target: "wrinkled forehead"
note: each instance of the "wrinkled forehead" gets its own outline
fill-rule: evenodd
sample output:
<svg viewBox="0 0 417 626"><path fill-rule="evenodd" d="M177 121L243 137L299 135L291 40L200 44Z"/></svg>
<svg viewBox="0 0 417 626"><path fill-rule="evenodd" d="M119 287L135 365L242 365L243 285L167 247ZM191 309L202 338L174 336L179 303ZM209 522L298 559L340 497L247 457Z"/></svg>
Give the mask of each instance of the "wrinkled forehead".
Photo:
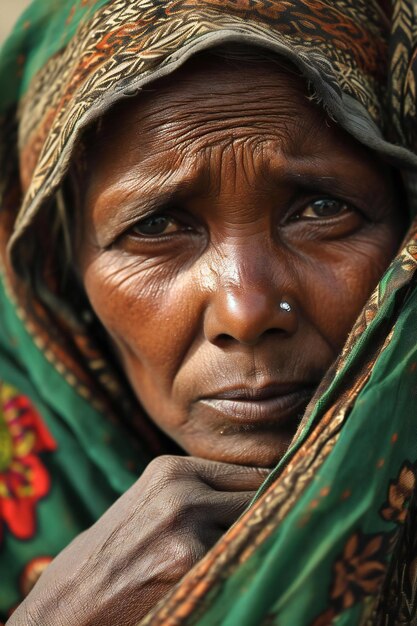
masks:
<svg viewBox="0 0 417 626"><path fill-rule="evenodd" d="M19 141L21 148L21 171L23 183L34 195L42 181L37 175L34 186L34 167L53 168L79 129L118 99L122 98L155 77L171 73L188 58L199 51L227 42L239 41L281 54L300 67L307 79L314 82L317 91L345 92L360 102L380 129L384 126L382 100L386 77L389 23L380 3L375 0L353 0L338 2L327 0L197 0L174 0L161 4L140 0L130 3L113 0L80 24L75 35L66 48L51 58L33 79L20 107Z"/></svg>
<svg viewBox="0 0 417 626"><path fill-rule="evenodd" d="M196 54L173 73L148 85L137 96L117 102L82 138L72 166L67 187L78 200L78 208L94 205L93 199L105 188L119 188L121 183L133 185L139 179L142 185L154 185L154 190L163 183L171 188L181 182L188 187L200 185L212 193L217 187L224 168L224 159L231 151L242 168L249 159L261 180L283 160L290 156L307 158L322 143L326 141L334 125L321 105L315 101L305 79L296 68L279 57L255 47L230 44Z"/></svg>
<svg viewBox="0 0 417 626"><path fill-rule="evenodd" d="M274 55L267 55L257 48L229 45L196 55L172 74L146 87L136 96L118 103L105 114L83 139L81 153L75 160L78 176L69 178L82 193L72 190L79 198L79 208L88 214L97 205L109 203L117 207L121 192L140 188L140 196L178 199L192 195L216 196L221 188L232 189L237 173L244 171L250 181L249 186L264 190L274 188L278 180L290 185L302 179L304 184L317 185L317 171L321 170L326 178L337 180L344 168L361 177L362 169L388 171L376 153L357 142L328 116L302 74L293 66Z"/></svg>
<svg viewBox="0 0 417 626"><path fill-rule="evenodd" d="M131 3L114 0L98 6L82 19L70 43L47 61L31 82L20 107L20 169L25 195L10 245L12 260L14 247L59 188L74 157L74 150L84 129L98 119L118 101L137 93L158 78L171 74L196 53L227 43L239 43L269 50L294 64L313 87L317 98L339 124L360 141L381 152L388 152L399 160L413 160L406 151L384 140L385 117L384 92L387 77L388 45L390 25L383 3L376 0L287 0L173 0L164 4L142 0Z"/></svg>
<svg viewBox="0 0 417 626"><path fill-rule="evenodd" d="M90 165L116 144L129 143L133 133L138 148L146 155L150 141L159 143L162 150L194 144L195 149L204 149L217 142L219 134L225 143L233 138L246 137L259 134L272 139L276 138L275 128L280 124L290 135L296 126L308 133L313 122L320 127L325 122L329 127L332 123L325 110L315 99L314 90L296 68L278 56L255 47L232 44L206 51L193 57L171 74L144 87L137 96L118 102L90 128L81 141L84 151L92 154Z"/></svg>

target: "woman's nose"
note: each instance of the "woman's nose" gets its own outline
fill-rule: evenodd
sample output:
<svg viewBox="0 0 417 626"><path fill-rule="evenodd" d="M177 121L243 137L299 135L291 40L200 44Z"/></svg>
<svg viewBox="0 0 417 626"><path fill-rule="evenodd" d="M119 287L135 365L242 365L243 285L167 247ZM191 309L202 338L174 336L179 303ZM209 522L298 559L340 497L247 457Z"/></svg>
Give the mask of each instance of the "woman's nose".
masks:
<svg viewBox="0 0 417 626"><path fill-rule="evenodd" d="M215 292L207 309L204 322L204 330L206 338L213 344L222 344L226 341L234 341L246 345L255 345L268 335L276 335L289 336L295 333L298 325L295 307L292 301L271 284L241 284L226 288L219 287Z"/></svg>

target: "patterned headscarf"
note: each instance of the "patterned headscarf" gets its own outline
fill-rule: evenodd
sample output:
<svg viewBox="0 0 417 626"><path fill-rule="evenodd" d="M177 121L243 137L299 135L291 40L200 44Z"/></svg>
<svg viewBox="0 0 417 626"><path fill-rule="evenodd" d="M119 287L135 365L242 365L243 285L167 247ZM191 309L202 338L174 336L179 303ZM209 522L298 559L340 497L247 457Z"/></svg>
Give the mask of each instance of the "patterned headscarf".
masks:
<svg viewBox="0 0 417 626"><path fill-rule="evenodd" d="M70 539L98 517L114 499L130 485L150 458L170 448L139 408L103 348L103 339L80 300L71 297L74 284L58 262L57 250L66 244L68 214L65 198L65 175L76 157L81 134L116 102L137 94L145 84L173 72L195 53L219 45L237 43L265 48L292 62L307 79L312 93L338 124L401 171L407 196L411 224L403 249L388 269L354 327L341 356L310 405L291 447L245 514L142 624L252 626L256 624L306 626L416 623L417 610L417 293L414 282L417 263L417 138L416 101L417 2L413 0L34 0L2 51L0 59L0 177L2 196L0 219L0 251L2 278L0 297L0 394L3 410L0 416L0 442L7 441L7 454L0 449L0 519L4 527L0 557L1 611L22 599L47 563ZM66 507L66 526L50 532L54 521Z"/></svg>

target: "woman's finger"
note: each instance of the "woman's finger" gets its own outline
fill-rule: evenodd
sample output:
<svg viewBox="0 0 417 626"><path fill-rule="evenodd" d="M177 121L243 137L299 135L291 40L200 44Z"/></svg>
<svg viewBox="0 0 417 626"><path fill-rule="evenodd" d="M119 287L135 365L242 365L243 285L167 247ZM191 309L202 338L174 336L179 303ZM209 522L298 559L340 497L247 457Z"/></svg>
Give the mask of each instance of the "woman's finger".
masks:
<svg viewBox="0 0 417 626"><path fill-rule="evenodd" d="M187 461L192 462L201 480L213 489L220 491L234 492L237 491L256 491L266 479L271 470L265 468L251 467L210 461L202 459L196 459L189 457Z"/></svg>

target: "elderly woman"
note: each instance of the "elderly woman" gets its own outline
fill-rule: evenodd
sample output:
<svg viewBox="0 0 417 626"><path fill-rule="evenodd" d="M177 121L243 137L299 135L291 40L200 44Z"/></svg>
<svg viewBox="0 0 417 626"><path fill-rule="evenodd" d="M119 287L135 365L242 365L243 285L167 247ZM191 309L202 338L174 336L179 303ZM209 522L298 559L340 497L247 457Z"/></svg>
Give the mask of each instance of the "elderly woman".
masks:
<svg viewBox="0 0 417 626"><path fill-rule="evenodd" d="M173 625L304 626L416 623L417 341L415 271L417 263L416 213L415 1L397 0L392 8L382 0L82 0L39 0L31 5L3 50L0 64L2 209L0 215L1 284L0 373L0 514L2 525L0 563L0 608L9 626Z"/></svg>

